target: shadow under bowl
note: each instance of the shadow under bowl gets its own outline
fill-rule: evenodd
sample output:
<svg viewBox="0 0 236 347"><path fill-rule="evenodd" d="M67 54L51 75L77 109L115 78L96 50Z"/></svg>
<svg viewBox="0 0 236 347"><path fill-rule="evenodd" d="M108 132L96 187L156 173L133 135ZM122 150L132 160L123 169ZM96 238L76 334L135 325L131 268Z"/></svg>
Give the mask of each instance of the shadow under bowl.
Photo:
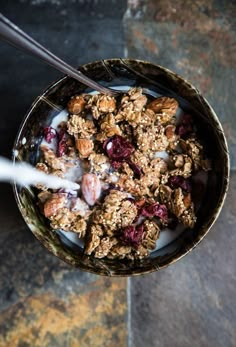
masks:
<svg viewBox="0 0 236 347"><path fill-rule="evenodd" d="M110 59L91 63L81 66L79 70L96 81L106 86L139 86L163 95L176 98L184 111L192 114L195 118L201 133L201 137L206 140L206 149L208 157L212 159L212 169L209 173L207 186L205 191L204 200L197 213L197 222L194 228L185 230L178 238L168 245L154 252L147 258L140 260L120 260L98 259L92 256L85 255L82 248L61 237L49 227L48 220L40 213L37 203L36 190L24 188L14 185L14 190L18 206L28 226L39 241L53 254L66 262L79 269L101 275L114 276L130 276L147 273L161 269L175 262L195 248L208 232L218 216L224 202L229 182L229 158L226 140L220 123L212 108L201 95L198 90L178 75L163 67L139 60L123 59ZM28 162L34 166L38 159L39 146L42 139L42 129L50 124L53 117L65 108L72 95L91 92L91 89L71 78L66 76L53 84L35 100L23 121L16 139L14 147L14 160Z"/></svg>

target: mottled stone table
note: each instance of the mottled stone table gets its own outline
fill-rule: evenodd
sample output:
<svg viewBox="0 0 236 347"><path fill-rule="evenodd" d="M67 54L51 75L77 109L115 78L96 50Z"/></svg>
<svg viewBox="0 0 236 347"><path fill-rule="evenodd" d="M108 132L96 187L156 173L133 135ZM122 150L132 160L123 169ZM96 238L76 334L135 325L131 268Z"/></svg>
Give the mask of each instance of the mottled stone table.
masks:
<svg viewBox="0 0 236 347"><path fill-rule="evenodd" d="M236 173L236 128L235 117L236 111L234 82L236 75L236 44L235 23L236 1L216 0L176 0L46 0L17 0L8 2L1 0L1 9L4 14L49 48L75 66L98 59L112 57L129 57L148 60L170 68L185 77L200 89L212 104L223 124L231 151L232 174L229 194L220 217L200 246L186 257L163 271L132 279L100 277L74 270L46 251L34 237L24 223L17 209L11 188L8 184L0 184L0 347L49 347L120 346L139 347L143 346L178 347L232 347L236 345L236 301L235 297L236 277ZM48 84L62 75L33 58L1 43L0 76L1 108L0 155L10 156L14 138L23 116L34 99Z"/></svg>

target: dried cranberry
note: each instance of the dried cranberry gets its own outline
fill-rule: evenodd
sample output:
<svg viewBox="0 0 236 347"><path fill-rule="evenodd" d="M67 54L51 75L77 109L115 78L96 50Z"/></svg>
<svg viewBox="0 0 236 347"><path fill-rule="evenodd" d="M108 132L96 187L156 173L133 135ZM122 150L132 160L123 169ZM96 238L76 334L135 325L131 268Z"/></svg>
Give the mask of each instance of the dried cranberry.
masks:
<svg viewBox="0 0 236 347"><path fill-rule="evenodd" d="M176 131L177 134L181 137L185 137L189 134L193 132L193 120L191 115L187 114L185 114L182 118L181 123L177 126Z"/></svg>
<svg viewBox="0 0 236 347"><path fill-rule="evenodd" d="M57 135L57 131L53 128L49 126L50 127L45 127L43 130L44 134L44 137L47 143L51 143L51 142L54 137L55 139Z"/></svg>
<svg viewBox="0 0 236 347"><path fill-rule="evenodd" d="M117 170L122 166L122 162L117 161L113 160L112 162L111 160L111 166L116 170Z"/></svg>
<svg viewBox="0 0 236 347"><path fill-rule="evenodd" d="M184 124L180 125L177 128L177 133L179 136L184 138L185 137L189 134L192 133L193 129L191 125L182 125Z"/></svg>
<svg viewBox="0 0 236 347"><path fill-rule="evenodd" d="M114 169L119 170L117 169L121 168L123 162L127 162L133 171L137 178L141 178L142 171L140 167L129 159L134 149L133 145L131 143L121 136L117 135L116 135L111 138L108 139L104 142L103 147L105 149L108 156L111 160L111 165Z"/></svg>
<svg viewBox="0 0 236 347"><path fill-rule="evenodd" d="M150 217L154 217L154 216L158 217L163 220L166 221L168 217L168 213L167 208L165 205L162 205L158 203L152 203L154 204L144 205L146 206L142 207L141 214L143 216Z"/></svg>
<svg viewBox="0 0 236 347"><path fill-rule="evenodd" d="M144 231L144 227L143 225L139 225L135 227L136 226L132 225L125 228L121 231L121 241L126 245L131 246L136 248L141 244L143 236Z"/></svg>
<svg viewBox="0 0 236 347"><path fill-rule="evenodd" d="M133 151L134 151L134 148L131 143L121 136L117 135L116 135L104 142L103 147L106 151L108 156L111 160L118 161L124 161L128 159Z"/></svg>
<svg viewBox="0 0 236 347"><path fill-rule="evenodd" d="M168 181L169 185L170 183L171 188L181 188L187 192L191 192L192 189L190 181L181 176L171 176Z"/></svg>
<svg viewBox="0 0 236 347"><path fill-rule="evenodd" d="M67 149L67 138L66 131L63 127L58 134L58 142L57 155L60 157L64 155L65 153L66 155Z"/></svg>
<svg viewBox="0 0 236 347"><path fill-rule="evenodd" d="M134 173L137 177L138 178L140 178L142 173L142 169L136 164L130 160L127 161L130 167L133 171Z"/></svg>

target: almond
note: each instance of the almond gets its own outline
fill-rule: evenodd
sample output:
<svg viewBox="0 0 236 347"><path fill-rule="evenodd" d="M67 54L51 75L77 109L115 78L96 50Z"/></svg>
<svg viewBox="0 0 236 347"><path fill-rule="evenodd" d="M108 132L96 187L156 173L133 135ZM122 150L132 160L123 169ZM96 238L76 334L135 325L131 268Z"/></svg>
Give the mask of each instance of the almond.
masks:
<svg viewBox="0 0 236 347"><path fill-rule="evenodd" d="M81 155L81 156L85 158L89 156L92 152L94 147L93 142L93 141L89 139L85 139L81 138L76 140L76 147L79 152Z"/></svg>
<svg viewBox="0 0 236 347"><path fill-rule="evenodd" d="M67 198L67 194L61 193L54 193L56 194L52 194L51 198L46 201L44 205L44 215L48 218L52 217L53 216L57 213L59 209L63 208L66 202Z"/></svg>
<svg viewBox="0 0 236 347"><path fill-rule="evenodd" d="M82 180L81 191L82 189L83 196L86 202L92 207L100 196L101 192L101 184L99 178L94 174L88 173L90 174L87 174L83 175Z"/></svg>

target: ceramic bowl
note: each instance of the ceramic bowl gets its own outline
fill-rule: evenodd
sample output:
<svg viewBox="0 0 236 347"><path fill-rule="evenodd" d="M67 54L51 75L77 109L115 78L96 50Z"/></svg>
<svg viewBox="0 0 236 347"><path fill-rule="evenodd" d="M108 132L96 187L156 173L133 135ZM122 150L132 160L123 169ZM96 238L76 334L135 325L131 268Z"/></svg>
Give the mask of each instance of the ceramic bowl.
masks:
<svg viewBox="0 0 236 347"><path fill-rule="evenodd" d="M59 258L77 268L100 275L117 276L129 276L147 273L161 269L177 261L187 254L196 247L208 232L217 218L224 202L228 186L229 176L229 156L225 137L220 123L214 111L198 90L178 75L163 67L139 60L121 59L108 59L87 64L79 68L83 73L106 86L140 86L166 96L173 96L178 100L181 108L194 115L201 130L202 135L207 141L207 152L212 161L212 171L210 171L204 197L204 202L200 207L197 213L197 222L194 229L186 230L175 240L168 245L152 253L149 257L139 261L99 259L83 254L83 249L60 236L48 226L46 219L39 211L36 201L36 190L23 188L15 185L14 189L17 203L24 219L35 236L49 251ZM52 118L65 108L68 101L72 95L92 91L73 79L66 76L54 83L36 99L24 119L16 139L14 147L14 160L30 162L33 166L37 163L38 148L42 139L42 128L50 124Z"/></svg>

